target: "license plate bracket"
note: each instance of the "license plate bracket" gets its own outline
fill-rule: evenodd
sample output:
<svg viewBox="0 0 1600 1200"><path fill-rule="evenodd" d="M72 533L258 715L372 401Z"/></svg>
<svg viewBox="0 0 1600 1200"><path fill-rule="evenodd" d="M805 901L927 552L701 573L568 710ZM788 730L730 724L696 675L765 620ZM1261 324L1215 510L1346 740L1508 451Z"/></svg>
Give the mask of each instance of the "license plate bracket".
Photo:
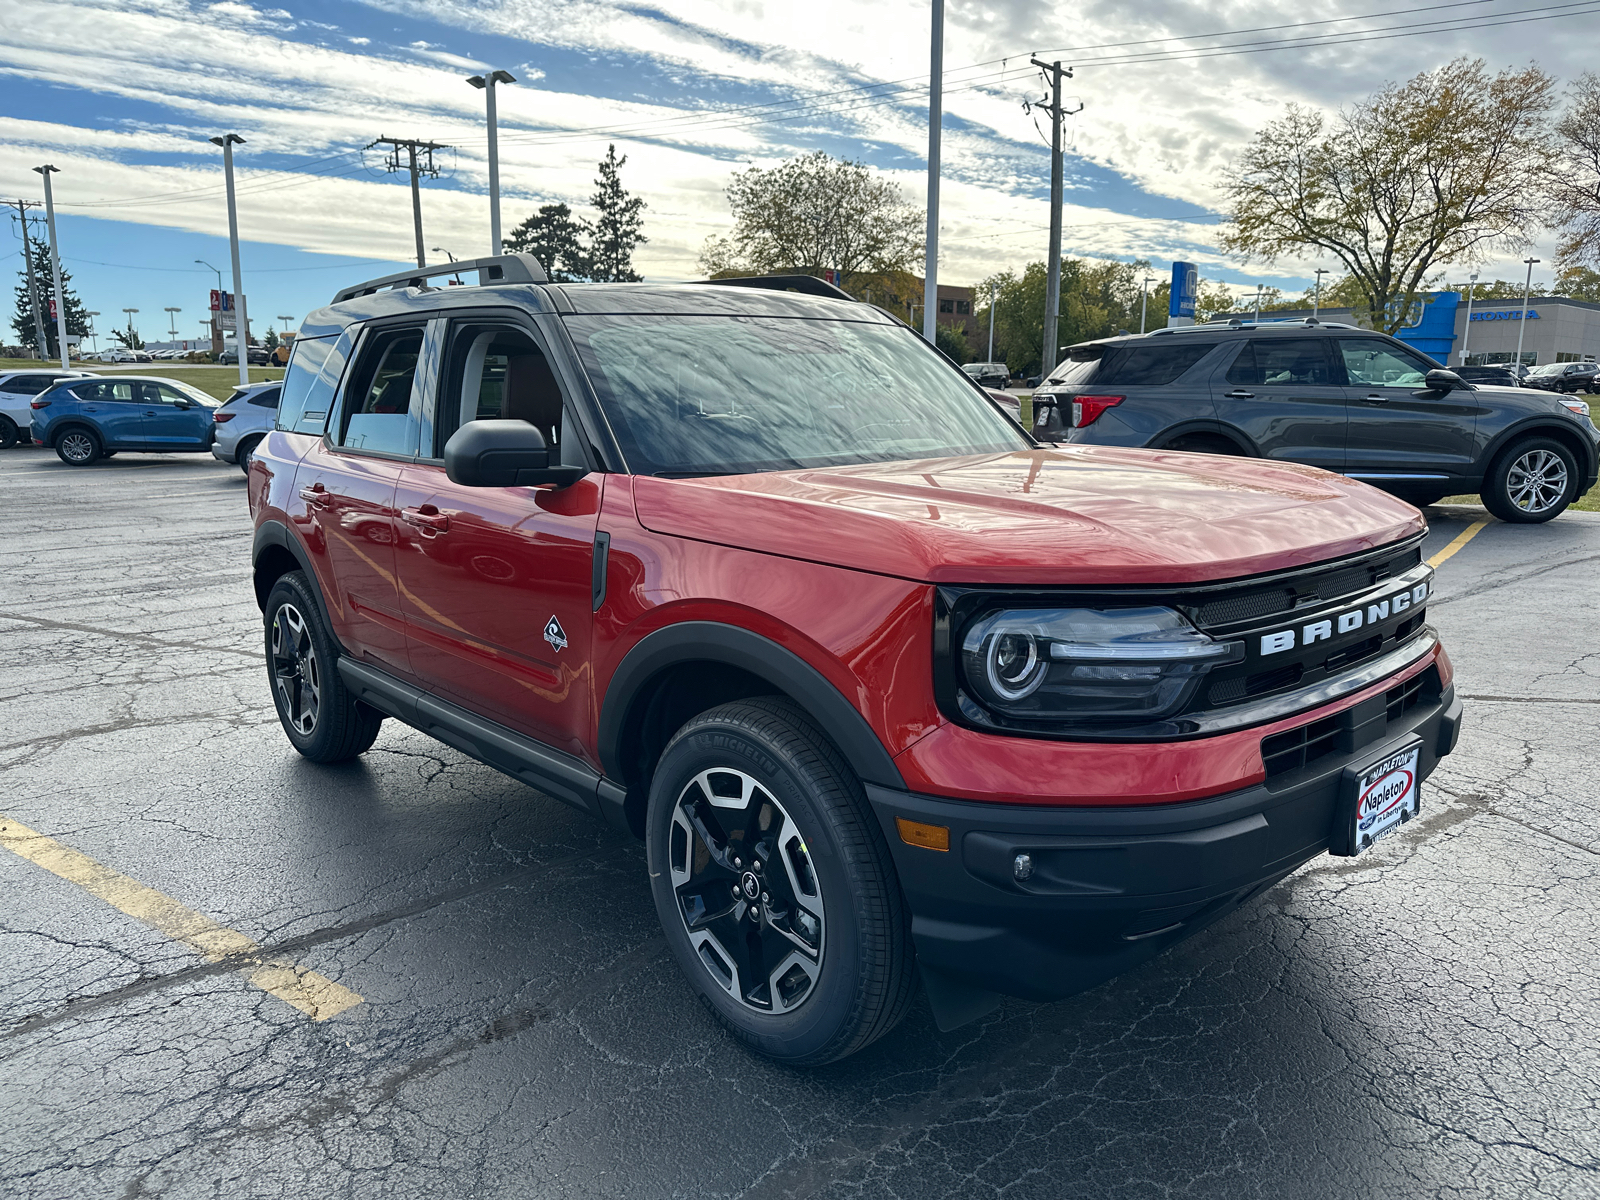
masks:
<svg viewBox="0 0 1600 1200"><path fill-rule="evenodd" d="M1422 738L1413 736L1359 765L1345 768L1339 798L1335 808L1334 826L1330 839L1330 853L1337 856L1355 857L1420 813L1420 782L1419 773Z"/></svg>

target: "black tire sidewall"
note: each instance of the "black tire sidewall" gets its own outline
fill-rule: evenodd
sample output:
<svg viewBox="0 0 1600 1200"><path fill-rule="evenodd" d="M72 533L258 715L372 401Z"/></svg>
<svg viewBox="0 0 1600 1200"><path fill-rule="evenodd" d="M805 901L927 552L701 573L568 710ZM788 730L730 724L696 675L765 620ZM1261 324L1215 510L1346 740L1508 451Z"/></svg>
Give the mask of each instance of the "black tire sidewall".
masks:
<svg viewBox="0 0 1600 1200"><path fill-rule="evenodd" d="M1568 447L1554 438L1534 436L1519 440L1502 452L1495 461L1482 496L1486 508L1497 518L1508 523L1544 523L1560 515L1576 499L1579 484L1577 459ZM1515 460L1535 449L1546 449L1560 456L1568 471L1568 491L1561 504L1544 513L1533 515L1522 512L1510 499L1507 484L1510 468Z"/></svg>
<svg viewBox="0 0 1600 1200"><path fill-rule="evenodd" d="M101 438L91 430L81 426L72 426L56 435L54 445L58 458L67 465L74 467L84 467L91 466L100 459L104 451L104 444ZM80 434L89 438L93 448L93 453L81 461L75 461L67 457L62 451L62 443L65 438L74 434Z"/></svg>
<svg viewBox="0 0 1600 1200"><path fill-rule="evenodd" d="M694 721L669 745L652 779L646 831L652 889L659 918L673 954L692 986L727 1028L753 1049L789 1062L827 1061L836 1056L830 1049L850 1035L845 1028L857 1007L866 967L856 913L863 909L858 891L863 884L825 797L818 794L816 772L733 721L716 720L719 709ZM812 994L793 1013L768 1015L745 1008L717 985L691 945L671 884L668 849L672 812L683 789L700 771L719 766L742 770L756 778L782 804L800 828L818 875L823 901L825 938L821 974Z"/></svg>
<svg viewBox="0 0 1600 1200"><path fill-rule="evenodd" d="M10 418L0 415L0 449L9 449L16 445L20 438L20 429Z"/></svg>
<svg viewBox="0 0 1600 1200"><path fill-rule="evenodd" d="M272 701L285 734L298 752L313 761L328 763L344 761L368 749L375 738L382 715L359 704L344 685L338 669L338 650L322 619L320 608L302 572L294 571L280 577L269 592L264 609L264 657ZM291 725L283 710L274 675L271 644L273 622L284 603L292 603L307 624L319 662L320 692L316 725L310 735L303 735Z"/></svg>
<svg viewBox="0 0 1600 1200"><path fill-rule="evenodd" d="M262 439L259 435L246 440L237 447L235 453L235 465L239 466L244 473L248 475L249 463L256 447Z"/></svg>

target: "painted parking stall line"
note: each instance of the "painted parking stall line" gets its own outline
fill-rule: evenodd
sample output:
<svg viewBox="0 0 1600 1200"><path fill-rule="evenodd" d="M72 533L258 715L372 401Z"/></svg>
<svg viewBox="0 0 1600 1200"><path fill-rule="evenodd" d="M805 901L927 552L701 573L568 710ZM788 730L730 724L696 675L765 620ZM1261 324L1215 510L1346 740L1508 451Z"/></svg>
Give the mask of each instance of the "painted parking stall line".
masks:
<svg viewBox="0 0 1600 1200"><path fill-rule="evenodd" d="M1471 540L1490 522L1486 519L1481 519L1472 524L1440 551L1427 560L1427 565L1436 568L1453 556Z"/></svg>
<svg viewBox="0 0 1600 1200"><path fill-rule="evenodd" d="M74 884L167 937L189 947L213 962L236 958L242 962L238 973L253 985L287 1003L315 1021L324 1021L363 1002L363 997L320 974L301 967L285 957L267 954L259 943L45 835L0 814L0 845L26 860Z"/></svg>

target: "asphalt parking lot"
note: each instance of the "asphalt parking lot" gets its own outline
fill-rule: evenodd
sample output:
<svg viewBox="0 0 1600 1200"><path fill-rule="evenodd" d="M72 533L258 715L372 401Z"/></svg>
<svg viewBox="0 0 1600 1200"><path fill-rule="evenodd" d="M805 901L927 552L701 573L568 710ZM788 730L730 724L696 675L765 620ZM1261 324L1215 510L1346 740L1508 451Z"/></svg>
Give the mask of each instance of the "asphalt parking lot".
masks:
<svg viewBox="0 0 1600 1200"><path fill-rule="evenodd" d="M0 1195L23 1197L921 1197L1600 1197L1600 806L1595 747L1600 737L1600 514L1570 513L1543 527L1482 526L1478 508L1434 508L1428 555L1446 551L1430 612L1454 659L1468 715L1460 747L1425 787L1423 819L1360 860L1317 860L1250 906L1138 970L1058 1005L1009 1002L982 1023L941 1035L921 1004L896 1032L842 1065L799 1073L751 1057L720 1032L680 978L657 928L639 845L392 721L361 762L328 770L298 759L279 730L263 676L241 474L208 458L126 455L82 471L33 448L0 454L0 896Z"/></svg>

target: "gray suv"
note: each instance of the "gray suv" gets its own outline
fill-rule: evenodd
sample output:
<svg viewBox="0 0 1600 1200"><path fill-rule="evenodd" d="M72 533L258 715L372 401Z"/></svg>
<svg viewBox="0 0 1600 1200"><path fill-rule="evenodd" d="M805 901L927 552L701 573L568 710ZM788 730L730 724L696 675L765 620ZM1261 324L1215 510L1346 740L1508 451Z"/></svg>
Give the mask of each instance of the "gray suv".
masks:
<svg viewBox="0 0 1600 1200"><path fill-rule="evenodd" d="M221 461L238 465L248 474L253 451L263 436L275 426L282 382L269 382L236 389L214 414L216 440L212 444L212 454Z"/></svg>
<svg viewBox="0 0 1600 1200"><path fill-rule="evenodd" d="M1595 484L1600 468L1600 435L1584 402L1525 388L1474 385L1393 337L1353 326L1309 321L1253 324L1239 321L1163 329L1150 334L1109 338L1074 345L1034 395L1034 435L1048 440L1273 458L1313 465L1373 484L1420 506L1453 494L1479 492L1490 512L1504 521L1528 523L1550 520Z"/></svg>

